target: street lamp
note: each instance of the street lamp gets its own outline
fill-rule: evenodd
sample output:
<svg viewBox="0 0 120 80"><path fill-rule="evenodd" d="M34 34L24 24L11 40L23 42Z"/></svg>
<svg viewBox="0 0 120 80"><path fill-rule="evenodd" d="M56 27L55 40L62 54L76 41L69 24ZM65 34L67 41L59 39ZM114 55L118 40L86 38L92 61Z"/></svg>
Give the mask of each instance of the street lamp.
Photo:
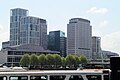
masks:
<svg viewBox="0 0 120 80"><path fill-rule="evenodd" d="M102 60L102 65L104 68L103 61L104 63L103 58L103 54L101 49L100 51L100 56Z"/></svg>

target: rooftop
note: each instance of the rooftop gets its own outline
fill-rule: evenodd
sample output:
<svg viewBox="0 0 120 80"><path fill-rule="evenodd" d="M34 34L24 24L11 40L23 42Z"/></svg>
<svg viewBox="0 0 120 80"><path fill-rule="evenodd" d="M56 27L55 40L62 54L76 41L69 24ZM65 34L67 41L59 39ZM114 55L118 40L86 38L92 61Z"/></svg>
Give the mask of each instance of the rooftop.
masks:
<svg viewBox="0 0 120 80"><path fill-rule="evenodd" d="M22 45L19 45L7 47L1 50L4 51L20 51L33 52L39 52L52 53L61 53L57 51L46 50L41 46L30 44L26 44Z"/></svg>

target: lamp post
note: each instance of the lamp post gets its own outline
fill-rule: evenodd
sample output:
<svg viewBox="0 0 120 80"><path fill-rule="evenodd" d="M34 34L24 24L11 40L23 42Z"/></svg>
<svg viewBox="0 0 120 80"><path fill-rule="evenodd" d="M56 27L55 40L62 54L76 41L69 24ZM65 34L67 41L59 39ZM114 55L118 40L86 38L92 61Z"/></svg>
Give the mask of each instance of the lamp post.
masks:
<svg viewBox="0 0 120 80"><path fill-rule="evenodd" d="M103 61L104 63L103 58L104 58L103 55L102 50L100 50L100 57L101 57L103 69L104 68Z"/></svg>

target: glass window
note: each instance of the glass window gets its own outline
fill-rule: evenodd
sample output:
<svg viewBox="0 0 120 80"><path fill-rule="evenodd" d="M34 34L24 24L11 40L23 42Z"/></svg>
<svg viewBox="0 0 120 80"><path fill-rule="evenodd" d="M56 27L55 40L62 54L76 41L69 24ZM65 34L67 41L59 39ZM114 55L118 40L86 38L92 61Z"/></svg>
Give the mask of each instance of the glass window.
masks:
<svg viewBox="0 0 120 80"><path fill-rule="evenodd" d="M86 78L87 76L88 80L101 80L101 75L87 75Z"/></svg>
<svg viewBox="0 0 120 80"><path fill-rule="evenodd" d="M12 51L8 51L8 55L13 55L13 52Z"/></svg>
<svg viewBox="0 0 120 80"><path fill-rule="evenodd" d="M0 76L0 80L7 80L7 77L4 76Z"/></svg>
<svg viewBox="0 0 120 80"><path fill-rule="evenodd" d="M59 75L61 76L50 76L50 80L65 80L65 76Z"/></svg>
<svg viewBox="0 0 120 80"><path fill-rule="evenodd" d="M33 26L34 25L30 24L30 30L33 30Z"/></svg>
<svg viewBox="0 0 120 80"><path fill-rule="evenodd" d="M71 75L70 80L83 80L82 76L80 75Z"/></svg>
<svg viewBox="0 0 120 80"><path fill-rule="evenodd" d="M32 76L31 75L30 80L47 80L47 76ZM50 80L51 80L51 79L50 78Z"/></svg>
<svg viewBox="0 0 120 80"><path fill-rule="evenodd" d="M11 75L10 80L28 80L28 77L26 76L12 76Z"/></svg>

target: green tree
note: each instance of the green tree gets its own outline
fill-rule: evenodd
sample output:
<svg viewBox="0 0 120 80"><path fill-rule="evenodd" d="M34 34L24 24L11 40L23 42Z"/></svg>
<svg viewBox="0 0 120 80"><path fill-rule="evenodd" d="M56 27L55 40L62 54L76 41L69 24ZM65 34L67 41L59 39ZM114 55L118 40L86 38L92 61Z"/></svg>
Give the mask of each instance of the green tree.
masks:
<svg viewBox="0 0 120 80"><path fill-rule="evenodd" d="M47 54L46 57L47 65L54 65L54 59L53 54Z"/></svg>
<svg viewBox="0 0 120 80"><path fill-rule="evenodd" d="M30 65L30 55L28 54L24 54L21 59L20 62L22 65L22 66L26 66Z"/></svg>
<svg viewBox="0 0 120 80"><path fill-rule="evenodd" d="M46 64L46 58L45 54L40 54L38 58L39 60L39 64L42 66Z"/></svg>
<svg viewBox="0 0 120 80"><path fill-rule="evenodd" d="M31 65L35 66L39 64L39 61L37 55L33 54L30 56L31 60L30 61Z"/></svg>
<svg viewBox="0 0 120 80"><path fill-rule="evenodd" d="M57 66L62 64L61 57L60 55L56 54L53 55L54 59L54 64L57 68Z"/></svg>
<svg viewBox="0 0 120 80"><path fill-rule="evenodd" d="M82 64L88 63L87 62L87 57L83 55L82 54L79 58Z"/></svg>
<svg viewBox="0 0 120 80"><path fill-rule="evenodd" d="M66 65L66 60L63 56L61 59L62 63L62 66L65 67Z"/></svg>
<svg viewBox="0 0 120 80"><path fill-rule="evenodd" d="M74 55L75 61L75 66L77 67L80 63L79 56L78 55Z"/></svg>
<svg viewBox="0 0 120 80"><path fill-rule="evenodd" d="M75 57L73 55L69 54L66 58L66 63L67 65L72 66L73 65L74 67L75 61Z"/></svg>

